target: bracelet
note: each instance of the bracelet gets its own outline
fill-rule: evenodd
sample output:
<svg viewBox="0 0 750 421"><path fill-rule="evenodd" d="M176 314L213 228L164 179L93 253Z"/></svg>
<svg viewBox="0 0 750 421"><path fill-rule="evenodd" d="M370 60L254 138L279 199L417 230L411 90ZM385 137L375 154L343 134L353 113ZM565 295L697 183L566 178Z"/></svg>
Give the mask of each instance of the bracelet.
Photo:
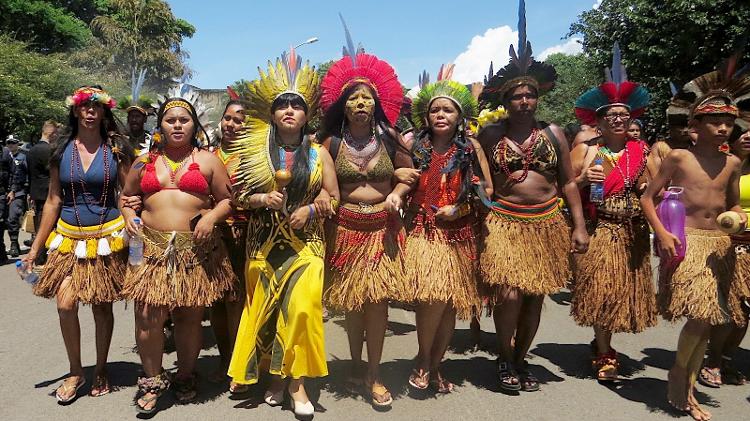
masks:
<svg viewBox="0 0 750 421"><path fill-rule="evenodd" d="M336 212L338 209L339 205L339 201L334 198L331 198L330 201L331 206L334 212Z"/></svg>
<svg viewBox="0 0 750 421"><path fill-rule="evenodd" d="M315 214L315 209L313 204L309 204L308 206L310 213L309 217L310 219L314 218Z"/></svg>
<svg viewBox="0 0 750 421"><path fill-rule="evenodd" d="M456 213L459 218L467 215L470 213L471 209L470 205L468 203L464 203L456 207L457 211Z"/></svg>
<svg viewBox="0 0 750 421"><path fill-rule="evenodd" d="M268 195L266 194L268 193L262 193L260 198L261 204L260 208L261 207L263 207L267 206L266 201Z"/></svg>

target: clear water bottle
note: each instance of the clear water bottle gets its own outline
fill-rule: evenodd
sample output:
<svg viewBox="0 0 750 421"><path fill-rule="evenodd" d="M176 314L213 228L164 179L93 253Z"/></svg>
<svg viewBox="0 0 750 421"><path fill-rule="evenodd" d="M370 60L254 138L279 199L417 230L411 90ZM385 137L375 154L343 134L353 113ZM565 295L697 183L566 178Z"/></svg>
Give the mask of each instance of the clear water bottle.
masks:
<svg viewBox="0 0 750 421"><path fill-rule="evenodd" d="M25 281L31 285L35 285L39 280L39 275L35 272L34 272L30 266L26 264L21 261L16 261L15 266L16 264L16 269L20 277Z"/></svg>
<svg viewBox="0 0 750 421"><path fill-rule="evenodd" d="M590 187L590 196L589 200L593 203L602 203L604 200L604 187L602 182L591 182ZM602 157L597 156L594 161L594 165L598 166L602 166L603 162Z"/></svg>
<svg viewBox="0 0 750 421"><path fill-rule="evenodd" d="M135 266L142 264L143 260L143 240L141 232L141 219L137 217L133 220L139 227L138 232L134 235L130 236L128 245L129 249L128 254L128 264Z"/></svg>

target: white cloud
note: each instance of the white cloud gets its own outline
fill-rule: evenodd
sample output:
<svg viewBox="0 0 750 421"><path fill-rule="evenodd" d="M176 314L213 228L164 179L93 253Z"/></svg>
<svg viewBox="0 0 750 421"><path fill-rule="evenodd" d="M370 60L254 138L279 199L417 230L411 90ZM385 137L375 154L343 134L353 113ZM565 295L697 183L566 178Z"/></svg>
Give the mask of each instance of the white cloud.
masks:
<svg viewBox="0 0 750 421"><path fill-rule="evenodd" d="M597 0L595 4L591 7L594 9L598 9L602 2L602 0Z"/></svg>
<svg viewBox="0 0 750 421"><path fill-rule="evenodd" d="M490 61L493 61L493 66L496 71L504 66L508 63L509 59L508 49L510 45L517 43L518 33L512 30L509 26L505 25L500 27L488 29L483 35L477 35L473 37L466 50L457 56L453 62L455 66L453 75L453 79L462 83L468 84L473 82L482 81L489 69Z"/></svg>
<svg viewBox="0 0 750 421"><path fill-rule="evenodd" d="M537 56L539 60L545 60L550 55L556 53L562 53L572 55L580 53L583 51L580 37L572 37L567 42L550 47L546 49L540 54Z"/></svg>

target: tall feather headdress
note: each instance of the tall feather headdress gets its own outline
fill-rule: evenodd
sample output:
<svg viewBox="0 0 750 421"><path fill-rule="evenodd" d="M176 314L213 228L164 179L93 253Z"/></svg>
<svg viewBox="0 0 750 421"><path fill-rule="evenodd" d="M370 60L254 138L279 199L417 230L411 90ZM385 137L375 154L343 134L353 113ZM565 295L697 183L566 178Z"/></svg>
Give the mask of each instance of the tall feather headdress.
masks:
<svg viewBox="0 0 750 421"><path fill-rule="evenodd" d="M363 52L361 46L355 50L351 35L342 15L338 13L343 25L347 44L343 49L344 57L330 66L321 83L321 106L324 111L337 101L345 90L351 86L362 82L374 90L379 100L387 118L391 124L395 124L399 116L403 101L403 89L394 70L391 65L375 56Z"/></svg>
<svg viewBox="0 0 750 421"><path fill-rule="evenodd" d="M429 83L429 74L425 71L419 76L420 90L412 104L412 112L414 116L414 123L417 129L423 129L430 106L435 99L442 98L447 98L456 104L460 111L462 118L467 119L476 117L478 106L476 99L472 96L471 91L464 85L458 82L451 80L454 67L453 64L441 65L436 83Z"/></svg>
<svg viewBox="0 0 750 421"><path fill-rule="evenodd" d="M526 85L532 86L540 96L553 89L557 78L557 74L553 66L534 60L531 43L527 40L525 6L525 0L520 0L518 15L518 52L512 44L509 49L510 60L507 65L493 74L493 62L490 63L489 72L484 81L485 86L479 98L484 108L495 108L502 105L507 94L519 86Z"/></svg>
<svg viewBox="0 0 750 421"><path fill-rule="evenodd" d="M128 112L135 110L147 116L155 111L152 105L153 99L142 96L142 91L147 71L145 68L139 70L134 68L131 75L131 94L128 96L118 101L118 108Z"/></svg>
<svg viewBox="0 0 750 421"><path fill-rule="evenodd" d="M738 52L721 63L717 70L707 73L696 78L686 84L673 95L667 110L668 119L685 119L689 120L697 116L709 114L727 114L739 117L737 121L740 126L747 126L750 119L750 68L748 64L740 68L738 62L742 54Z"/></svg>
<svg viewBox="0 0 750 421"><path fill-rule="evenodd" d="M597 113L612 106L625 106L633 119L640 117L645 112L650 100L650 96L646 88L627 79L627 72L622 62L622 54L618 42L615 42L613 48L612 68L605 68L605 82L598 86L590 89L581 95L575 103L575 115L583 124L595 125L597 120Z"/></svg>
<svg viewBox="0 0 750 421"><path fill-rule="evenodd" d="M273 102L282 94L291 93L298 95L304 100L308 107L307 120L311 119L317 110L319 98L319 77L314 67L307 62L303 63L292 47L288 53L284 53L273 63L269 60L267 73L258 67L260 78L246 83L249 92L244 99L247 101L245 122L242 129L229 147L229 152L237 154L239 163L233 177L233 184L243 186L237 200L242 204L255 192L267 192L276 189L275 170L272 163L269 138L274 135L271 108Z"/></svg>

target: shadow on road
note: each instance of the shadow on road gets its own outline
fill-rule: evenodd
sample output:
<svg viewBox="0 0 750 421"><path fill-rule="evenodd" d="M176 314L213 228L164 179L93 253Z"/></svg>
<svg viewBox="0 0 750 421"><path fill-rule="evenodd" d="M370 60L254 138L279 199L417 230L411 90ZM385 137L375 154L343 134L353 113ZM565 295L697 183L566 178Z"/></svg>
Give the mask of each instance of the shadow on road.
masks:
<svg viewBox="0 0 750 421"><path fill-rule="evenodd" d="M562 372L569 376L582 379L592 377L591 360L591 348L589 344L567 344L541 343L531 350L530 353L546 359L560 368ZM618 357L620 364L619 374L623 377L629 377L644 370L645 366L643 362L631 358L627 355L622 353L618 353Z"/></svg>

